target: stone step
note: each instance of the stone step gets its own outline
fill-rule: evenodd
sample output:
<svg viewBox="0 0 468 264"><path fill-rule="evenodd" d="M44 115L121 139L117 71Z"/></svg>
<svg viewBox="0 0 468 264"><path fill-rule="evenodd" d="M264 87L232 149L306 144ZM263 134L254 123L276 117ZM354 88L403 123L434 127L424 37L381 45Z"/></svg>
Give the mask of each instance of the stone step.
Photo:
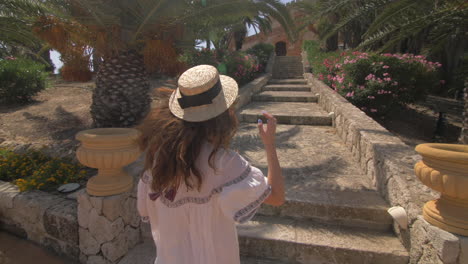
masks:
<svg viewBox="0 0 468 264"><path fill-rule="evenodd" d="M293 263L289 261L285 262L270 259L262 258L253 258L249 257L241 256L241 264L291 264Z"/></svg>
<svg viewBox="0 0 468 264"><path fill-rule="evenodd" d="M309 125L324 126L329 126L333 123L331 117L315 103L301 103L293 102L295 103L285 102L252 102L241 110L239 118L240 122L252 122L257 123L258 119L263 118L262 111L264 110L269 112L275 116L279 124Z"/></svg>
<svg viewBox="0 0 468 264"><path fill-rule="evenodd" d="M301 56L278 56L275 58L275 62L293 61L300 61L301 63L302 59Z"/></svg>
<svg viewBox="0 0 468 264"><path fill-rule="evenodd" d="M271 215L303 219L313 219L319 222L328 222L343 226L355 226L372 228L378 230L388 230L392 224L392 220L386 211L389 206L370 183L366 175L362 174L360 167L348 153L347 147L343 144L333 128L329 127L278 125L276 139L278 156L285 180L286 204L275 208L265 205L259 210L261 214ZM241 123L237 133L232 141L231 148L237 151L253 165L267 175L267 163L262 142L258 136L256 124Z"/></svg>
<svg viewBox="0 0 468 264"><path fill-rule="evenodd" d="M129 251L126 256L123 257L117 264L154 264L156 256L156 252L155 245L153 240L147 240L140 244L139 244ZM278 262L280 261L264 258L256 258L241 256L241 264L291 264L291 262Z"/></svg>
<svg viewBox="0 0 468 264"><path fill-rule="evenodd" d="M379 232L353 228L342 228L306 221L273 217L256 216L254 220L238 226L238 232L241 255L260 258L269 258L290 263L311 263L330 264L335 263L358 264L399 264L408 263L409 257L407 252L398 239L388 232Z"/></svg>
<svg viewBox="0 0 468 264"><path fill-rule="evenodd" d="M279 76L277 75L272 77L276 78L274 79L283 80L294 79L298 78L302 78L304 76L298 75L283 76Z"/></svg>
<svg viewBox="0 0 468 264"><path fill-rule="evenodd" d="M259 101L282 102L317 102L318 98L314 93L310 92L303 92L291 91L287 92L277 91L265 91L260 93L253 96L253 101Z"/></svg>
<svg viewBox="0 0 468 264"><path fill-rule="evenodd" d="M275 69L301 69L303 68L302 64L298 63L279 63L275 65Z"/></svg>
<svg viewBox="0 0 468 264"><path fill-rule="evenodd" d="M285 204L279 207L275 207L264 204L258 211L259 215L312 220L318 223L331 224L341 227L358 227L382 231L390 231L392 226L393 220L387 212L388 206L378 192L374 191L348 190L339 190L314 188L310 188L307 192L295 192L290 189L286 195L286 200Z"/></svg>
<svg viewBox="0 0 468 264"><path fill-rule="evenodd" d="M311 87L307 85L303 84L268 84L261 89L264 91L302 91L309 92L311 91Z"/></svg>
<svg viewBox="0 0 468 264"><path fill-rule="evenodd" d="M274 71L273 76L276 79L285 79L296 78L300 78L303 73L303 72L286 73L275 73Z"/></svg>
<svg viewBox="0 0 468 264"><path fill-rule="evenodd" d="M306 85L307 83L307 81L306 80L302 78L297 78L299 79L273 79L269 80L268 84L299 84Z"/></svg>
<svg viewBox="0 0 468 264"><path fill-rule="evenodd" d="M155 245L152 239L150 240L146 240L142 243L137 245L126 254L118 263L119 264L154 264L154 263L156 256L156 252Z"/></svg>

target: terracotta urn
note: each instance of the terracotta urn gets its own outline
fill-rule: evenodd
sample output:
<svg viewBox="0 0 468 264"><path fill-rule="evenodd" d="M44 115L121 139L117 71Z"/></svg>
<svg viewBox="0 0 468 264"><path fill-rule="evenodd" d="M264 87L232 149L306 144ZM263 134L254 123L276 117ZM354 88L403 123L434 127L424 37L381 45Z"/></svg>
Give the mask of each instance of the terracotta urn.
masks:
<svg viewBox="0 0 468 264"><path fill-rule="evenodd" d="M100 128L81 131L76 135L76 139L82 142L76 153L78 160L86 166L98 169L98 174L89 179L87 183L87 191L90 195L99 196L109 196L129 191L133 185L133 177L123 171L123 167L131 163L137 159L140 154L140 150L136 142L141 133L138 130L130 128Z"/></svg>
<svg viewBox="0 0 468 264"><path fill-rule="evenodd" d="M423 159L415 165L415 173L422 183L434 190L441 193L440 198L426 203L423 209L423 213L424 219L433 225L450 232L466 236L468 236L468 145L427 143L416 146L416 151L421 155Z"/></svg>

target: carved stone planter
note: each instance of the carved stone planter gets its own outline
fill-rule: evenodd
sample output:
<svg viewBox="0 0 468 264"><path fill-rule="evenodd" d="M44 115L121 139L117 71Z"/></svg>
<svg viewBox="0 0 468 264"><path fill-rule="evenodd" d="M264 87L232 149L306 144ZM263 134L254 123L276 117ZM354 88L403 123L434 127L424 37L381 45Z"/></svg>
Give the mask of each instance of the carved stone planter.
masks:
<svg viewBox="0 0 468 264"><path fill-rule="evenodd" d="M468 145L444 144L429 143L416 146L416 150L424 159L415 165L415 172L417 176L424 184L432 189L441 193L440 199L430 201L426 203L423 209L423 213L424 219L433 225L450 232L466 236L468 236Z"/></svg>
<svg viewBox="0 0 468 264"><path fill-rule="evenodd" d="M98 169L98 174L89 179L87 185L87 191L90 195L99 196L110 196L128 191L132 188L133 182L132 177L123 171L123 167L131 163L137 159L140 153L140 149L136 143L136 140L140 134L139 130L128 128L101 128L82 131L76 134L76 139L83 143L78 149L76 154L79 161L86 166Z"/></svg>

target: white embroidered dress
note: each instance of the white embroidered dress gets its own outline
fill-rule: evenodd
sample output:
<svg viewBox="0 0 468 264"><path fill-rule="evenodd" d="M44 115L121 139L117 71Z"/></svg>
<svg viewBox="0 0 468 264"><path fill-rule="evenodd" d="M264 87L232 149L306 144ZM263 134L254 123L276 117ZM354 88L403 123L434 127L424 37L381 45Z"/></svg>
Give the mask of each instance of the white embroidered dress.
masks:
<svg viewBox="0 0 468 264"><path fill-rule="evenodd" d="M160 195L155 193L151 189L151 174L147 170L139 182L138 189L138 209L143 221L150 221L152 234L157 250L156 264L240 264L238 241L235 223L241 223L251 219L263 201L267 198L271 191L266 178L259 169L251 166L247 161L234 151L220 149L215 157L215 172L208 164L208 158L213 148L211 144L204 143L196 163L203 177L202 191L194 190L187 191L186 187L182 186L175 192L164 193Z"/></svg>

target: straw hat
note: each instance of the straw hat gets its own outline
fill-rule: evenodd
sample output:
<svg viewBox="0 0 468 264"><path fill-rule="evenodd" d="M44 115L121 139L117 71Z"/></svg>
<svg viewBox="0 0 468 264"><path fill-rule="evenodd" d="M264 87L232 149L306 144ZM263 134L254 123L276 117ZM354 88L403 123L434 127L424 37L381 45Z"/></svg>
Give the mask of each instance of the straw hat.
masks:
<svg viewBox="0 0 468 264"><path fill-rule="evenodd" d="M230 77L219 74L216 68L210 65L200 65L189 69L182 74L178 81L178 88L172 94L169 101L169 107L171 112L177 117L190 122L202 122L213 118L219 115L228 109L234 102L238 94L238 85L236 81Z"/></svg>

